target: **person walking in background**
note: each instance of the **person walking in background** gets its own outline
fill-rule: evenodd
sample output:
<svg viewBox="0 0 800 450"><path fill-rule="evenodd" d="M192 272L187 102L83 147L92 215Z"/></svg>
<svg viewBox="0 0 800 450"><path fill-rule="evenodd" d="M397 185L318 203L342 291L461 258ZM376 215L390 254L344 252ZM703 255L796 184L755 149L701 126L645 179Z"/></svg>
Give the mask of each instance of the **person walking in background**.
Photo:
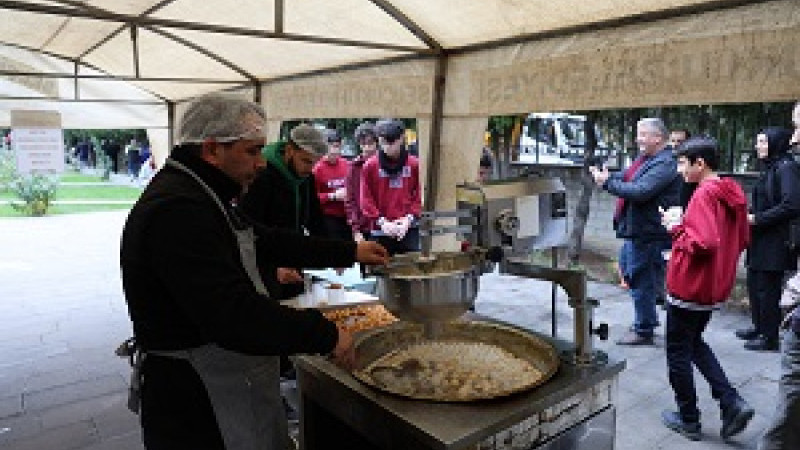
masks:
<svg viewBox="0 0 800 450"><path fill-rule="evenodd" d="M667 270L668 302L666 324L666 353L669 381L675 395L678 411L667 410L662 413L662 420L665 426L693 440L701 440L701 424L692 366L696 367L710 385L713 398L719 402L722 420L721 437L726 440L741 432L753 417L754 411L730 383L712 349L703 339L703 333L711 318L712 312L728 299L734 285L738 261L749 240L749 229L747 221L747 199L740 185L730 178L721 178L717 175L719 152L716 141L709 138L696 138L686 141L678 150L678 169L685 181L699 184L684 214L664 214L663 220L673 239L671 254Z"/></svg>
<svg viewBox="0 0 800 450"><path fill-rule="evenodd" d="M786 272L797 268L797 255L787 247L791 220L800 214L800 168L789 153L791 132L784 128L770 127L758 133L756 139L756 153L761 165L761 171L753 187L749 219L753 230L753 238L747 253L747 286L751 313L752 327L735 331L736 336L747 341L743 346L749 350L777 351L779 347L778 332L780 320L780 300Z"/></svg>
<svg viewBox="0 0 800 450"><path fill-rule="evenodd" d="M332 129L326 130L327 154L317 162L313 168L314 182L314 187L322 208L323 217L327 236L342 239L353 239L351 228L348 224L345 212L345 201L347 192L346 185L346 179L349 168L347 160L341 156L342 146L342 139L338 131Z"/></svg>
<svg viewBox="0 0 800 450"><path fill-rule="evenodd" d="M127 159L128 173L131 177L134 181L138 175L140 165L141 149L140 145L135 138L132 138L129 144L125 148L125 154Z"/></svg>
<svg viewBox="0 0 800 450"><path fill-rule="evenodd" d="M770 422L758 445L758 450L791 450L800 448L800 393L800 310L796 303L783 322L787 329L783 332L781 367L781 376L779 382L779 389L776 409ZM793 110L793 123L795 128L792 140L793 145L798 145L800 141L800 102L797 102Z"/></svg>
<svg viewBox="0 0 800 450"><path fill-rule="evenodd" d="M639 157L622 173L611 175L607 168L589 167L596 184L618 198L613 221L618 238L630 240L629 255L621 255L620 259L629 263L625 270L634 308L634 322L628 332L616 342L620 345L652 345L655 328L659 325L656 304L657 297L664 297L664 279L665 263L662 252L669 249L671 244L670 237L661 222L659 208L677 205L681 181L676 169L675 157L667 142L668 132L662 120L657 118L644 118L637 123L637 141L640 151Z"/></svg>
<svg viewBox="0 0 800 450"><path fill-rule="evenodd" d="M379 139L380 149L377 155L369 159L363 166L360 194L362 212L371 229L371 238L382 244L391 255L419 250L420 246L419 228L416 222L421 213L421 193L419 181L419 160L407 151L404 140L405 128L399 120L381 120L376 125L376 133Z"/></svg>
<svg viewBox="0 0 800 450"><path fill-rule="evenodd" d="M367 161L377 153L377 138L374 125L370 122L364 122L357 127L354 134L355 139L361 152L355 159L351 161L345 184L346 194L344 203L348 224L351 228L354 241L361 241L369 238L370 225L364 216L361 210L360 197L360 185L363 166Z"/></svg>

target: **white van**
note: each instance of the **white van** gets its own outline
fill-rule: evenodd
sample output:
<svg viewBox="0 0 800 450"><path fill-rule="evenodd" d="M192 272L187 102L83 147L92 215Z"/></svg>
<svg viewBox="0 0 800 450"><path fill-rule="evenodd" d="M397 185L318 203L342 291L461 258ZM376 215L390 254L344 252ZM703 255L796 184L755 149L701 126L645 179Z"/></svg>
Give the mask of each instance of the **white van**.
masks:
<svg viewBox="0 0 800 450"><path fill-rule="evenodd" d="M524 122L521 131L518 163L525 164L553 164L570 165L583 164L583 160L585 144L585 136L584 125L587 117L580 115L570 115L566 113L530 113ZM607 166L615 166L616 155L604 141L598 129L595 125L595 133L598 141L595 151L595 158L604 161Z"/></svg>

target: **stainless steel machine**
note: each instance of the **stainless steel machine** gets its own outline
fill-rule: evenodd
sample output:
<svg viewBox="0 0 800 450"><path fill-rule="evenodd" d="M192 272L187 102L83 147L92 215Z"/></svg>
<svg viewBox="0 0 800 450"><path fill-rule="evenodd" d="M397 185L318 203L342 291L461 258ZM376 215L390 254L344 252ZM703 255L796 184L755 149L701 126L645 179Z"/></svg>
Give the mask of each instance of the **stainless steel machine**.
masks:
<svg viewBox="0 0 800 450"><path fill-rule="evenodd" d="M548 178L491 183L486 185L465 184L457 186L457 209L453 211L432 211L423 213L421 219L422 253L397 256L390 266L378 270L378 296L391 312L401 319L424 323L429 332L434 332L437 323L458 317L473 308L478 289L480 275L490 269L493 263L499 264L502 273L553 281L562 287L569 296L569 304L574 310L575 351L571 357L577 365L594 365L598 355L593 351L592 334L607 339L609 329L605 323L594 327L593 312L597 302L586 297L586 274L579 270L543 266L531 263L530 256L532 250L548 249L565 245L568 237L566 190L560 179ZM455 232L466 245L462 252L431 252L431 240L434 235ZM457 225L438 225L436 221L448 218L457 218Z"/></svg>
<svg viewBox="0 0 800 450"><path fill-rule="evenodd" d="M564 245L568 239L566 191L559 179L526 179L482 185L465 184L457 186L457 209L452 211L433 211L422 214L420 230L423 239L422 252L394 258L391 264L376 271L378 295L384 305L401 320L422 323L427 338L436 338L444 322L466 315L481 320L489 319L472 313L481 275L497 264L502 273L552 281L564 288L574 312L574 344L541 335L562 357L557 373L547 382L531 390L501 399L457 405L400 398L371 388L330 363L315 357L300 357L297 362L301 399L301 439L304 449L323 448L339 440L346 448L537 449L612 449L614 442L616 377L625 364L593 349L593 336L607 337L607 325L594 325L593 312L596 302L586 296L586 277L583 271L532 264L530 251ZM464 246L460 252L435 252L430 249L433 236L445 233L455 233Z"/></svg>

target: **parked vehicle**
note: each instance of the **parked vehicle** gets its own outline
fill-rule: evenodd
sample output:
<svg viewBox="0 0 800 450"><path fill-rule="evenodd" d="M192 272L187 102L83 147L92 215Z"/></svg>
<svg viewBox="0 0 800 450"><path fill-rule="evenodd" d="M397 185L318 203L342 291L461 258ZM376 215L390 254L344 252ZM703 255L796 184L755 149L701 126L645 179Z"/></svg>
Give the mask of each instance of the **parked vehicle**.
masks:
<svg viewBox="0 0 800 450"><path fill-rule="evenodd" d="M530 113L523 123L517 163L526 164L547 164L568 165L583 164L585 145L585 127L586 117L582 115L570 115L566 113ZM602 161L607 165L616 166L616 154L604 140L599 129L595 125L595 132L597 139L597 145L595 149L595 160Z"/></svg>

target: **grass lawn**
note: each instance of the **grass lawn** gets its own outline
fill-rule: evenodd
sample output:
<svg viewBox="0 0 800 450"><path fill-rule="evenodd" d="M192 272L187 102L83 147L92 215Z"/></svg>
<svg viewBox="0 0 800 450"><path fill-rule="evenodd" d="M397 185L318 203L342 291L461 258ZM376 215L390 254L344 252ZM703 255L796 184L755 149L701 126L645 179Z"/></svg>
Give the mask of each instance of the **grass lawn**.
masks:
<svg viewBox="0 0 800 450"><path fill-rule="evenodd" d="M95 182L99 183L103 182L102 177L95 175L90 175L74 172L64 172L60 177L60 181L65 182Z"/></svg>
<svg viewBox="0 0 800 450"><path fill-rule="evenodd" d="M130 209L131 205L107 204L106 205L100 204L86 204L84 205L53 205L48 209L47 216L54 215L93 212ZM26 217L21 213L14 209L9 204L0 204L0 218L5 217Z"/></svg>
<svg viewBox="0 0 800 450"><path fill-rule="evenodd" d="M59 186L56 192L55 200L128 200L135 201L141 195L142 189L135 187L102 184L97 186ZM17 196L11 192L0 192L0 200L18 200Z"/></svg>

